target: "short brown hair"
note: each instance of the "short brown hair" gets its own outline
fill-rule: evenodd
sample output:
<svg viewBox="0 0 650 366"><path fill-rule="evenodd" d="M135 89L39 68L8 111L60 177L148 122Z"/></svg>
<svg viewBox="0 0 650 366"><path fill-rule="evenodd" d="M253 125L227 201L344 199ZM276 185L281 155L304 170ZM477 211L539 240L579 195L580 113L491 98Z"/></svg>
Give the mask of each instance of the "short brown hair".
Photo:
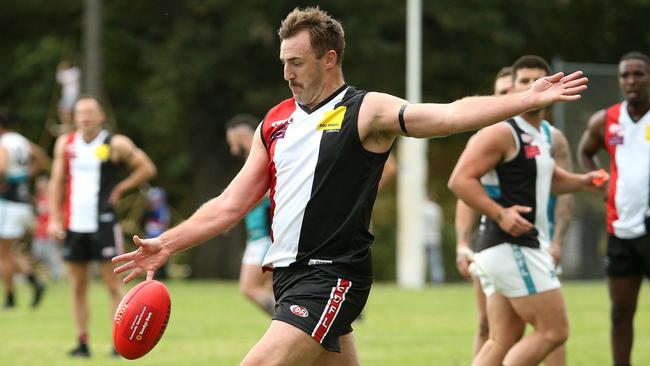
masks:
<svg viewBox="0 0 650 366"><path fill-rule="evenodd" d="M344 56L345 42L344 31L340 22L333 18L326 12L317 7L309 7L303 9L295 8L281 23L278 33L281 41L291 37L303 30L308 30L310 35L310 43L316 54L317 58L321 58L330 50L334 50L337 54L337 64L341 64Z"/></svg>
<svg viewBox="0 0 650 366"><path fill-rule="evenodd" d="M97 96L92 94L83 94L79 96L75 102L75 106L77 104L76 103L82 100L94 100L97 104L101 112L104 113L105 111L104 104L100 97Z"/></svg>
<svg viewBox="0 0 650 366"><path fill-rule="evenodd" d="M225 130L232 128L243 126L247 127L253 131L255 131L257 127L260 123L260 119L252 115L248 114L237 114L228 120L225 125Z"/></svg>
<svg viewBox="0 0 650 366"><path fill-rule="evenodd" d="M512 66L512 76L513 82L516 78L518 70L527 68L530 69L540 69L544 70L547 76L551 75L551 68L547 61L541 57L536 55L525 55L517 59Z"/></svg>
<svg viewBox="0 0 650 366"><path fill-rule="evenodd" d="M512 75L512 67L510 66L504 66L506 67L502 67L496 75L495 80L499 79L503 77Z"/></svg>

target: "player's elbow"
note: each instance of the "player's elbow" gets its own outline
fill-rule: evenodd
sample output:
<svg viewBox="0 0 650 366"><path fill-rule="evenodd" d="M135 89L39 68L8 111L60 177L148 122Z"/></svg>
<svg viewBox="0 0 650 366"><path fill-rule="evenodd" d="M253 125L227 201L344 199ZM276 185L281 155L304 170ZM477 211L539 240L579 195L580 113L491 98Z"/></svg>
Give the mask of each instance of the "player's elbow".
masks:
<svg viewBox="0 0 650 366"><path fill-rule="evenodd" d="M447 187L455 194L457 195L458 185L458 179L456 175L452 174L447 183Z"/></svg>
<svg viewBox="0 0 650 366"><path fill-rule="evenodd" d="M157 168L153 163L149 165L148 169L148 173L149 179L152 179L157 176L158 172Z"/></svg>

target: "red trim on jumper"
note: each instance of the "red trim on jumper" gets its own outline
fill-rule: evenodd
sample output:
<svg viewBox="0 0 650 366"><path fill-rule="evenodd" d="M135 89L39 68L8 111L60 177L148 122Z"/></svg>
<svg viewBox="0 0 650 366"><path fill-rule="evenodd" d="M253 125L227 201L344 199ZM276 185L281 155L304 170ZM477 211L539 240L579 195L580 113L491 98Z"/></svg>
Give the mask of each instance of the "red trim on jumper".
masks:
<svg viewBox="0 0 650 366"><path fill-rule="evenodd" d="M294 98L290 98L285 100L274 107L267 113L262 123L262 135L264 139L264 144L269 152L269 160L268 175L270 191L270 198L271 204L270 211L271 223L273 220L276 204L274 199L276 188L277 172L274 160L275 152L275 144L277 140L283 138L287 128L291 121L291 116L296 109L296 104ZM272 242L274 241L274 235L271 227L270 234Z"/></svg>
<svg viewBox="0 0 650 366"><path fill-rule="evenodd" d="M606 219L607 229L609 233L614 234L613 222L618 219L618 214L615 200L618 175L616 160L616 152L618 144L614 140L620 139L620 111L622 103L618 103L610 107L606 111L606 115L604 139L605 147L610 156L610 177L608 198L606 206ZM619 136L613 136L613 132Z"/></svg>
<svg viewBox="0 0 650 366"><path fill-rule="evenodd" d="M331 295L318 323L311 335L314 339L320 343L322 343L325 337L329 331L331 326L335 320L345 300L345 296L352 284L349 280L339 278L338 281L337 286L332 288Z"/></svg>
<svg viewBox="0 0 650 366"><path fill-rule="evenodd" d="M71 170L70 166L71 160L74 156L73 143L77 134L76 132L72 132L67 135L66 142L64 146L64 163L65 191L64 210L63 225L64 229L68 229L70 223L71 209L72 183L72 177Z"/></svg>

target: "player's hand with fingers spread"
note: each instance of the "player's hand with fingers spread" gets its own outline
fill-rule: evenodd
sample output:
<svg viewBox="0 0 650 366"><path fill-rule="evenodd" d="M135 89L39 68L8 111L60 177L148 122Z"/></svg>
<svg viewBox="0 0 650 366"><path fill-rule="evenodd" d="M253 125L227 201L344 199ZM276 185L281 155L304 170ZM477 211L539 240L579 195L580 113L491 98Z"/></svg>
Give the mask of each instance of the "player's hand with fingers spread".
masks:
<svg viewBox="0 0 650 366"><path fill-rule="evenodd" d="M533 209L525 206L515 205L501 210L496 220L499 225L504 231L513 236L517 237L527 232L533 228L533 224L520 215L523 213L529 213Z"/></svg>
<svg viewBox="0 0 650 366"><path fill-rule="evenodd" d="M536 80L530 90L531 95L536 98L535 105L539 106L536 109L545 107L554 102L563 101L574 101L581 98L580 93L587 89L587 85L588 80L581 71L578 71L566 76L561 72Z"/></svg>
<svg viewBox="0 0 650 366"><path fill-rule="evenodd" d="M117 256L111 259L113 263L123 262L128 262L114 269L114 273L121 273L129 270L133 270L122 280L125 284L145 271L147 272L147 280L153 279L154 271L162 266L168 259L171 253L166 247L162 245L160 238L141 239L137 236L133 236L133 242L138 248L137 250Z"/></svg>

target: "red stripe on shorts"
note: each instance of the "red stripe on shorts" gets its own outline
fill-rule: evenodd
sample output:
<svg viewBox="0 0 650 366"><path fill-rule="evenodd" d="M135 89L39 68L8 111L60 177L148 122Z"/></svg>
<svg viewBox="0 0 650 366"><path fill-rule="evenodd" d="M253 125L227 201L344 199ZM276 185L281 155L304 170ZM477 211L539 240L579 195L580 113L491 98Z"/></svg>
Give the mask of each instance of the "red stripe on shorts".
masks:
<svg viewBox="0 0 650 366"><path fill-rule="evenodd" d="M351 286L351 281L339 278L338 281L337 286L332 288L331 295L318 323L311 335L315 340L321 343L329 331L330 328L337 316L345 300L345 296Z"/></svg>

